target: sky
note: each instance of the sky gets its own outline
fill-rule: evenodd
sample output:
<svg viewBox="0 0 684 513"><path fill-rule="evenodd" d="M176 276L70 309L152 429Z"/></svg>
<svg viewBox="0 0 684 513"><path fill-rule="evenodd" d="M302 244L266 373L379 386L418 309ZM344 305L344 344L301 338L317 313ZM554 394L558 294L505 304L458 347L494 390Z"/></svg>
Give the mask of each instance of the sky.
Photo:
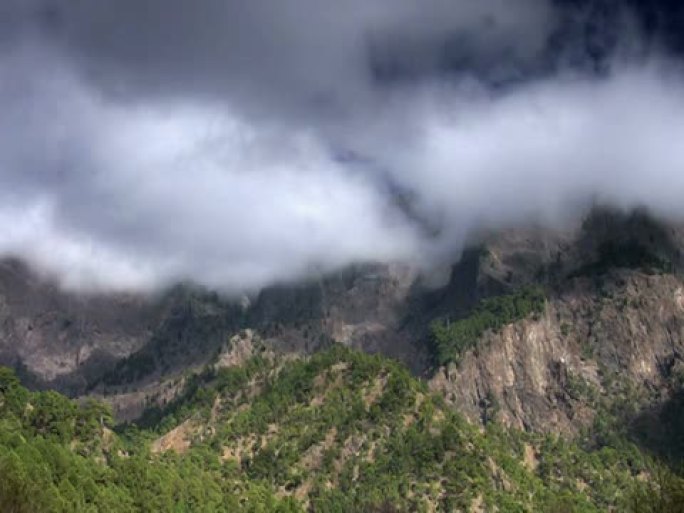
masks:
<svg viewBox="0 0 684 513"><path fill-rule="evenodd" d="M669 2L620 3L614 0L348 0L342 3L325 0L4 0L0 6L0 217L0 255L22 258L71 289L151 291L187 280L233 295L333 271L358 262L401 262L427 268L454 261L481 233L534 223L553 227L582 216L596 201L623 208L644 207L667 219L684 220L684 78L676 33L684 10Z"/></svg>

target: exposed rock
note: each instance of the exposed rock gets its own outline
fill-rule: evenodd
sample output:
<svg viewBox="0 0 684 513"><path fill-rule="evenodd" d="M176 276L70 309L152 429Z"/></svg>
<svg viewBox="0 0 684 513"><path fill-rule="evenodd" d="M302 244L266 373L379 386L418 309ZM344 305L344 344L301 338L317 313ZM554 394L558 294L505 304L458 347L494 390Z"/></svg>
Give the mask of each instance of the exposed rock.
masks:
<svg viewBox="0 0 684 513"><path fill-rule="evenodd" d="M190 448L193 435L197 432L197 427L193 425L190 420L184 422L163 436L153 442L150 449L152 453L163 453L169 451L173 451L179 454L186 452Z"/></svg>
<svg viewBox="0 0 684 513"><path fill-rule="evenodd" d="M141 348L161 321L167 306L162 302L153 302L139 296L122 294L108 295L81 295L61 291L55 283L38 275L16 260L0 261L0 362L17 367L25 380L36 385L43 384L74 392L82 390L90 378L99 375L114 362Z"/></svg>
<svg viewBox="0 0 684 513"><path fill-rule="evenodd" d="M496 410L496 417L506 424L525 429L573 433L593 419L590 401L575 390L579 384L607 394L606 379L614 375L649 393L649 397L667 396L672 368L682 361L684 353L684 310L681 303L682 280L674 275L649 275L633 270L622 270L605 277L599 285L586 278L573 279L564 291L548 301L545 315L537 321L529 319L507 326L499 332L486 334L476 348L465 355L460 364L442 368L430 382L432 389L440 392L473 421L482 421L487 415L487 408Z"/></svg>
<svg viewBox="0 0 684 513"><path fill-rule="evenodd" d="M241 332L231 338L226 349L220 353L215 366L218 368L232 367L239 366L245 363L248 359L254 355L255 347L255 335L253 331L249 329Z"/></svg>
<svg viewBox="0 0 684 513"><path fill-rule="evenodd" d="M447 285L430 289L414 268L395 264L364 264L302 284L273 287L248 300L234 301L192 286L180 286L156 298L119 295L82 296L59 291L56 286L13 260L0 264L0 361L14 366L29 384L54 387L75 394L87 393L109 397L120 419L133 419L149 406L163 406L178 392L183 374L213 362L220 367L238 365L262 348L288 353L310 353L335 341L369 352L379 352L403 361L417 374L432 377L430 385L472 420L486 423L493 418L524 429L573 432L592 420L595 411L583 388L610 395L609 380L616 376L632 384L646 400L667 400L672 376L683 373L684 284L677 273L682 267L683 227L661 224L642 212L626 213L598 209L581 225L559 230L528 228L481 236L479 246L466 252L453 269ZM464 354L458 367L433 369L428 327L431 320L445 315L454 319L467 316L480 299L514 290L530 283L542 286L549 295L544 315L538 320L526 319L484 336L474 349Z"/></svg>

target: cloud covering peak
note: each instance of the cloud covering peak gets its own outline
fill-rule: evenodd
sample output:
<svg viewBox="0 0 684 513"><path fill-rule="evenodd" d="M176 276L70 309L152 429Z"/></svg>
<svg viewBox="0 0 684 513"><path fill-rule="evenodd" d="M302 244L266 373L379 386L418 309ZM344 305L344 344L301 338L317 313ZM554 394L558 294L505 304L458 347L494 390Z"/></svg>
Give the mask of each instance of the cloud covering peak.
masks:
<svg viewBox="0 0 684 513"><path fill-rule="evenodd" d="M114 2L11 0L0 8L0 222L0 254L19 256L58 276L64 285L77 288L152 289L184 279L236 293L362 261L402 261L427 265L453 259L478 231L532 222L552 223L577 215L595 199L627 207L644 205L665 216L682 218L684 109L684 86L676 56L653 50L631 10L620 11L624 36L599 27L598 35L585 31L587 7L542 0L501 1L393 0L352 1L341 4L308 0L202 1L121 0Z"/></svg>

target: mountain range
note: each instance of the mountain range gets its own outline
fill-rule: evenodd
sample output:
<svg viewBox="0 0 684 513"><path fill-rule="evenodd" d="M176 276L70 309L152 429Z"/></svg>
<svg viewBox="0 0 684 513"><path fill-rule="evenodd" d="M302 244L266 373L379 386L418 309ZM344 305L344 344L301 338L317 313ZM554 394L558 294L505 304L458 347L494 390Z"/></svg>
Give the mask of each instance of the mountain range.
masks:
<svg viewBox="0 0 684 513"><path fill-rule="evenodd" d="M59 421L59 443L71 444L85 461L96 458L114 467L134 453L153 466L202 456L233 473L228 481L209 470L211 486L229 486L242 506L251 486L261 486L273 502L264 512L286 497L288 507L317 511L624 511L658 476L666 475L676 497L684 444L684 282L681 272L684 227L658 220L647 212L595 208L581 223L555 230L534 227L483 234L440 282L407 265L368 263L301 283L273 286L251 297L232 298L186 283L154 296L115 294L87 295L65 292L18 260L5 260L0 269L0 358L34 394L22 399L31 412L53 389L73 398L66 420ZM79 411L93 403L112 410L113 418L78 439ZM26 440L46 435L44 425L28 414L17 416ZM120 485L139 511L172 510L143 504L130 485ZM195 509L187 505L177 511L212 511L204 501ZM650 494L665 493L667 486L654 485ZM633 511L680 511L634 507Z"/></svg>

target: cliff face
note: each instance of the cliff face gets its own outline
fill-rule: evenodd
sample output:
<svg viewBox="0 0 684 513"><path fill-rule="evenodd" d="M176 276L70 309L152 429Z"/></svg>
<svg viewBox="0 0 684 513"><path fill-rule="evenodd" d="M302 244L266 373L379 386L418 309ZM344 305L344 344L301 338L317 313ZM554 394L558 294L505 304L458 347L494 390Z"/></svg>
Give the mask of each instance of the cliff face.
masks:
<svg viewBox="0 0 684 513"><path fill-rule="evenodd" d="M0 362L17 367L25 380L36 385L57 384L64 389L80 389L90 376L96 375L109 365L143 346L164 315L165 305L149 302L133 295L98 295L84 296L63 292L52 282L38 276L20 262L8 260L0 262Z"/></svg>
<svg viewBox="0 0 684 513"><path fill-rule="evenodd" d="M370 352L380 352L404 361L418 372L428 364L425 349L401 325L407 313L407 298L416 278L415 270L400 265L366 265L353 267L337 274L302 284L265 289L250 302L223 298L214 293L189 286L180 286L156 297L125 295L82 295L63 292L53 283L38 276L18 261L5 261L0 264L0 364L9 365L19 370L25 382L35 387L51 387L75 395L91 392L110 394L129 393L209 362L229 339L241 329L255 327L266 342L284 352L312 352L335 341Z"/></svg>
<svg viewBox="0 0 684 513"><path fill-rule="evenodd" d="M204 290L180 286L157 298L103 295L86 297L62 292L15 261L0 264L0 362L19 368L29 384L59 388L74 395L89 393L114 397L128 417L138 415L153 396L187 370L200 367L215 358L235 334L246 327L253 330L265 344L281 352L313 352L337 342L365 351L381 353L404 362L473 421L485 423L494 418L521 429L574 433L591 422L602 408L618 406L635 410L667 400L684 380L684 283L680 274L684 233L681 227L663 225L643 213L594 212L583 225L555 231L538 229L514 230L485 237L453 267L450 283L436 289L425 288L415 269L398 265L361 265L303 284L268 288L249 301L235 302ZM429 325L435 318L466 319L481 299L509 293L531 284L543 289L547 298L543 313L486 332L452 365L435 369Z"/></svg>
<svg viewBox="0 0 684 513"><path fill-rule="evenodd" d="M418 278L417 270L407 266L395 264L375 264L356 266L334 275L296 287L283 287L268 289L262 292L250 308L247 321L248 326L259 330L267 342L284 351L308 352L324 347L333 341L372 353L381 353L402 361L418 374L429 365L427 351L421 341L419 334L407 320L410 316Z"/></svg>
<svg viewBox="0 0 684 513"><path fill-rule="evenodd" d="M486 422L494 418L517 428L574 434L591 423L601 411L611 410L631 421L640 409L657 406L677 391L684 373L684 282L681 273L682 226L663 226L641 212L629 214L599 211L587 219L582 226L566 232L518 231L489 238L478 261L477 291L481 298L495 290L499 294L530 283L544 286L547 299L543 313L536 319L527 317L496 331L487 331L472 349L462 356L459 363L438 369L430 383L432 389L444 394L448 401L474 421Z"/></svg>
<svg viewBox="0 0 684 513"><path fill-rule="evenodd" d="M634 399L645 404L669 396L675 377L684 370L684 282L673 275L648 275L638 271L623 270L614 272L599 285L586 278L573 279L563 291L549 298L543 316L538 320L526 319L508 326L497 333L487 333L473 350L464 356L460 364L440 369L430 383L433 390L443 393L450 402L477 423L493 417L516 428L573 433L593 420L597 399L617 400L629 389L638 393Z"/></svg>

